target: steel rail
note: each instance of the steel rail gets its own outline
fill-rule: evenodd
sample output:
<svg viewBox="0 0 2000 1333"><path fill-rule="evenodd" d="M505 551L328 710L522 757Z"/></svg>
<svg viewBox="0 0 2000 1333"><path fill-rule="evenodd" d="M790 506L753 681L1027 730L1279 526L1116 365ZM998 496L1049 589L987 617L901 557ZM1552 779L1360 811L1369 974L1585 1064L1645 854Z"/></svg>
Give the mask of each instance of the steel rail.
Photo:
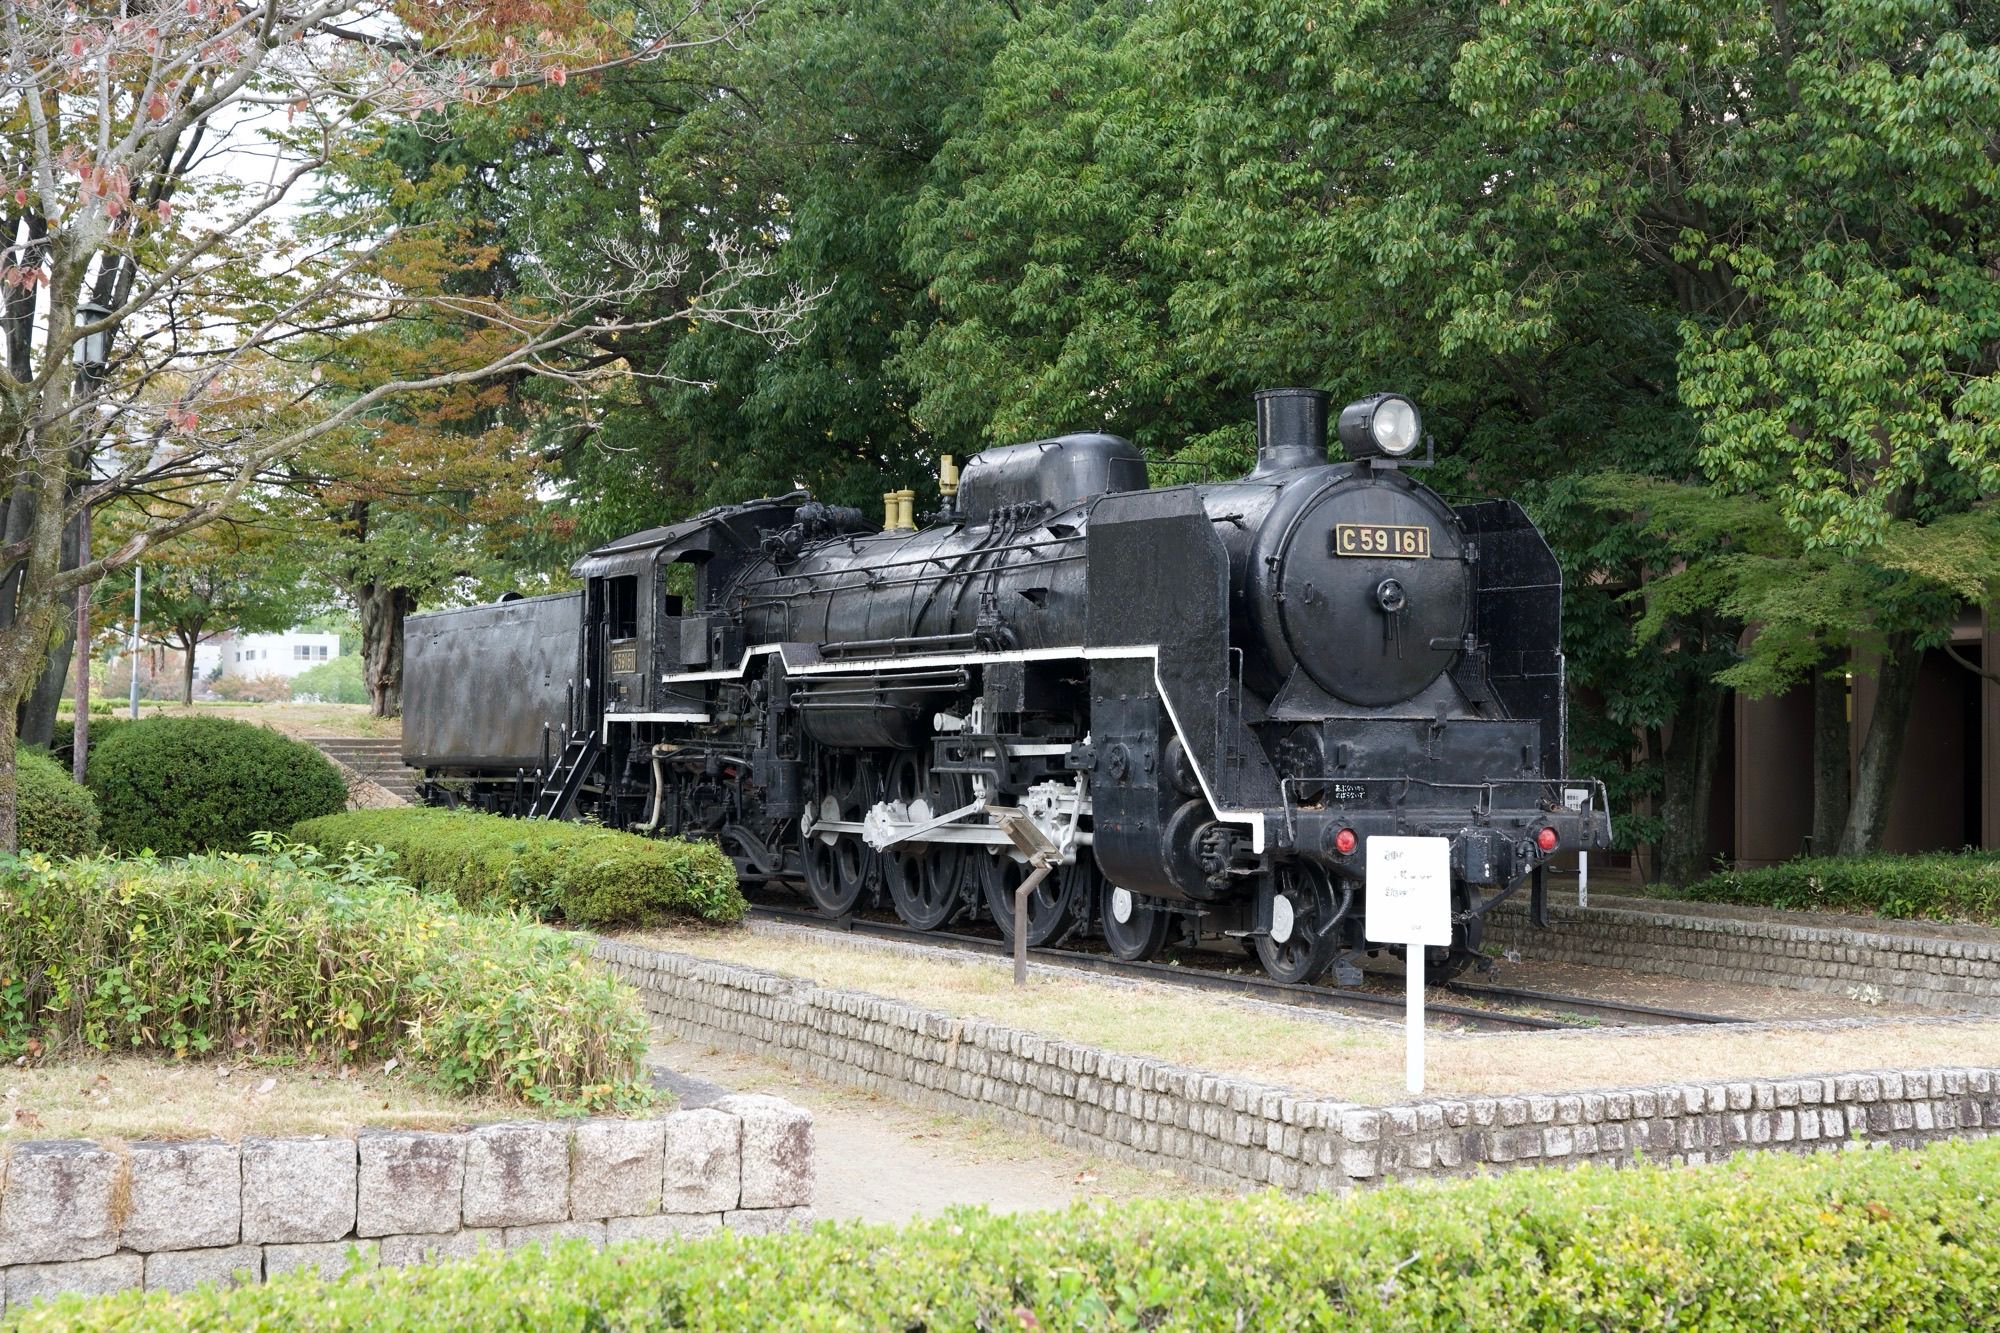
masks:
<svg viewBox="0 0 2000 1333"><path fill-rule="evenodd" d="M1403 998L1362 991L1335 990L1280 982L1273 979L1179 967L1160 962L1128 962L1101 955L1059 949L1035 948L1029 954L1046 965L1099 974L1157 981L1189 988L1247 995L1297 1007L1375 1014L1401 1014ZM1012 953L1009 943L936 931L921 931L907 925L854 918L828 918L816 912L755 904L751 915L821 930L914 942L954 951L1006 957ZM1575 1030L1573 1025L1551 1018L1461 1006L1427 1005L1428 1014L1486 1030L1517 1031Z"/></svg>
<svg viewBox="0 0 2000 1333"><path fill-rule="evenodd" d="M1752 1021L1744 1018L1517 988L1467 984L1454 982L1444 988L1460 996L1526 1004L1569 1012L1581 1017L1601 1015L1637 1021L1633 1025L1689 1024L1694 1025L1732 1024Z"/></svg>

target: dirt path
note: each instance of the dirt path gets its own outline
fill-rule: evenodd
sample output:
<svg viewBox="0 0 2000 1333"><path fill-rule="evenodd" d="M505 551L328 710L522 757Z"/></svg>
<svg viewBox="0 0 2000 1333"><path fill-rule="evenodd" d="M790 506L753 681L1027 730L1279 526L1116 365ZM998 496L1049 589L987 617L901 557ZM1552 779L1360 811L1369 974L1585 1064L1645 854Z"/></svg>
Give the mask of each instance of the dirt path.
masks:
<svg viewBox="0 0 2000 1333"><path fill-rule="evenodd" d="M735 1091L769 1092L806 1107L814 1113L818 1164L818 1191L815 1213L820 1217L895 1223L935 1215L954 1205L978 1205L1003 1213L1061 1208L1079 1199L1188 1195L1198 1188L1168 1171L1149 1173L1061 1147L1037 1136L1019 1136L982 1121L915 1110L899 1103L831 1085L749 1056L668 1040L651 1051L648 1062L671 1069L675 1074ZM707 1099L699 1084L681 1094L691 1104Z"/></svg>

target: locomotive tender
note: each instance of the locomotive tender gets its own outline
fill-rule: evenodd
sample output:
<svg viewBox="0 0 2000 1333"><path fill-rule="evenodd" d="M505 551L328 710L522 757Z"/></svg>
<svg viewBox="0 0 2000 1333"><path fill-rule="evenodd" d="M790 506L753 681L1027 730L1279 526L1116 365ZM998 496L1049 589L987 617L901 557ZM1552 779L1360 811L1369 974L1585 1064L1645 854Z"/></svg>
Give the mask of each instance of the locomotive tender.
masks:
<svg viewBox="0 0 2000 1333"><path fill-rule="evenodd" d="M1079 434L990 449L941 474L942 511L917 526L910 491L888 494L884 526L798 493L723 507L592 550L573 566L583 591L411 617L406 648L404 758L427 773L426 799L544 817L580 813L635 832L717 837L749 878L802 880L815 905L834 916L885 901L921 930L987 914L1011 936L1016 888L1039 866L1025 920L1035 946L1094 929L1120 958L1148 959L1177 936L1238 938L1278 980L1359 982L1367 839L1384 834L1443 836L1451 842L1454 943L1428 960L1448 976L1477 957L1485 914L1527 882L1538 922L1552 855L1609 845L1602 786L1565 778L1560 570L1540 534L1512 500L1452 505L1410 475L1430 453L1414 403L1381 393L1340 412L1341 459L1327 456L1328 397L1315 389L1276 389L1256 394L1258 457L1250 474L1226 483L1149 488L1143 454L1115 435Z"/></svg>

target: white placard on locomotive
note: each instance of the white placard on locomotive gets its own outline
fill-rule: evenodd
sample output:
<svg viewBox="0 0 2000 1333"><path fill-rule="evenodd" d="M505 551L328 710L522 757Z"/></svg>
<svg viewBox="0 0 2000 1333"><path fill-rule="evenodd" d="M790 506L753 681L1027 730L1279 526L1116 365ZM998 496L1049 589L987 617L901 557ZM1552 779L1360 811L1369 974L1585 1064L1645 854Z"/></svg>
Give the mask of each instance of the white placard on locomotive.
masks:
<svg viewBox="0 0 2000 1333"><path fill-rule="evenodd" d="M1450 902L1451 898L1450 841L1442 837L1371 836L1366 845L1365 932L1371 942L1448 946L1451 942Z"/></svg>

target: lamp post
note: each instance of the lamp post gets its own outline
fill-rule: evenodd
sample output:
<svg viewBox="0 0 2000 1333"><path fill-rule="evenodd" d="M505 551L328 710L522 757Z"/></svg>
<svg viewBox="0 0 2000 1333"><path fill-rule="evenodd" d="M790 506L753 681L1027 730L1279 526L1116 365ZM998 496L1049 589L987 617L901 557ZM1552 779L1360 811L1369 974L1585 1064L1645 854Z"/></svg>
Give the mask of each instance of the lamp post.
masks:
<svg viewBox="0 0 2000 1333"><path fill-rule="evenodd" d="M72 345L73 359L81 376L88 382L94 384L108 363L111 334L109 328L101 328L77 338ZM113 311L93 301L87 300L77 307L74 326L83 328L102 323Z"/></svg>
<svg viewBox="0 0 2000 1333"><path fill-rule="evenodd" d="M89 689L89 615L90 587L80 587L77 592L75 639L73 650L76 670L72 735L73 777L80 785L85 781L88 747ZM81 397L93 399L109 358L110 330L102 329L77 339L72 349ZM79 305L75 322L80 328L103 322L112 311L90 300ZM79 516L78 565L90 562L91 515L87 506Z"/></svg>

